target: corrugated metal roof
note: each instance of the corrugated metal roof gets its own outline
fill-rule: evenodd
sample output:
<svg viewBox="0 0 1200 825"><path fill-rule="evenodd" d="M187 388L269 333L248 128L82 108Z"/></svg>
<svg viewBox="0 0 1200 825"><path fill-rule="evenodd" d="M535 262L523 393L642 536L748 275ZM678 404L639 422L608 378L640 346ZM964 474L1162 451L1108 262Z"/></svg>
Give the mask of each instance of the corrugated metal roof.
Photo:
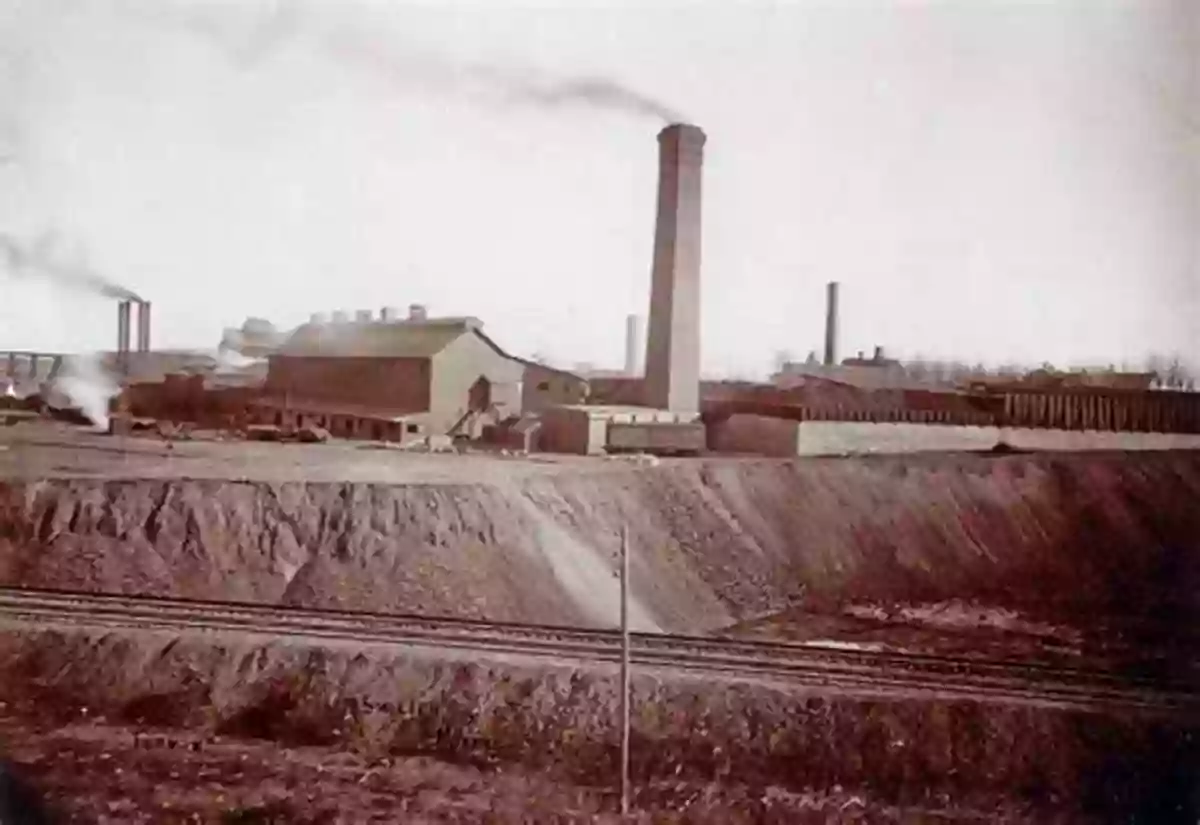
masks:
<svg viewBox="0 0 1200 825"><path fill-rule="evenodd" d="M343 324L304 324L296 330L276 353L280 355L307 356L424 358L431 357L474 328L469 319L453 319L422 322L367 322Z"/></svg>

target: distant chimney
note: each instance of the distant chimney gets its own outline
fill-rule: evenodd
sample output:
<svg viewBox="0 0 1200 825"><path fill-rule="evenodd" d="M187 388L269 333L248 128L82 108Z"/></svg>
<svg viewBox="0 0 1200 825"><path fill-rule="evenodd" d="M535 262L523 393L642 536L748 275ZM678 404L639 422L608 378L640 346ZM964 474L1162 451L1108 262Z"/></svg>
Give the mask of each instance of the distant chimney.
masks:
<svg viewBox="0 0 1200 825"><path fill-rule="evenodd" d="M427 308L422 304L410 304L408 311L408 320L413 321L423 321L427 320Z"/></svg>
<svg viewBox="0 0 1200 825"><path fill-rule="evenodd" d="M349 322L349 312L342 310L337 310L332 313L332 320L334 324L345 324Z"/></svg>
<svg viewBox="0 0 1200 825"><path fill-rule="evenodd" d="M636 314L631 314L626 317L625 340L625 358L624 371L626 376L633 377L639 376L642 372L641 361L645 351L644 328L641 317Z"/></svg>
<svg viewBox="0 0 1200 825"><path fill-rule="evenodd" d="M873 359L878 362L883 361L885 356L884 347L877 345L874 349Z"/></svg>
<svg viewBox="0 0 1200 825"><path fill-rule="evenodd" d="M400 318L398 309L394 307L389 306L381 308L380 312L380 320L389 323L398 321Z"/></svg>
<svg viewBox="0 0 1200 825"><path fill-rule="evenodd" d="M137 350L140 353L145 353L150 351L151 347L151 306L150 302L143 301L138 303L138 317Z"/></svg>
<svg viewBox="0 0 1200 825"><path fill-rule="evenodd" d="M117 306L117 341L116 350L119 355L124 353L127 349L127 326L129 319L129 303L126 301L120 301Z"/></svg>
<svg viewBox="0 0 1200 825"><path fill-rule="evenodd" d="M131 345L132 301L124 300L118 303L118 334L117 359L119 368L123 375L128 372L128 357Z"/></svg>
<svg viewBox="0 0 1200 825"><path fill-rule="evenodd" d="M315 312L310 315L309 323L313 325L322 325L327 323L327 317L325 313Z"/></svg>
<svg viewBox="0 0 1200 825"><path fill-rule="evenodd" d="M837 362L838 301L839 286L837 282L829 282L827 285L824 362L825 366L834 366Z"/></svg>
<svg viewBox="0 0 1200 825"><path fill-rule="evenodd" d="M355 321L359 323L370 323L373 319L373 314L371 310L367 309L364 309L356 311Z"/></svg>

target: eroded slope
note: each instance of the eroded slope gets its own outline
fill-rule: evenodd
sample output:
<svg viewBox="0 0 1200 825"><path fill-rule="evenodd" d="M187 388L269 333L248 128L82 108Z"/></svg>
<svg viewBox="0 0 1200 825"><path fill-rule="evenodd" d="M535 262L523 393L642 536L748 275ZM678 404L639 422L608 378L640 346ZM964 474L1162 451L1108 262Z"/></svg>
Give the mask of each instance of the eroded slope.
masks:
<svg viewBox="0 0 1200 825"><path fill-rule="evenodd" d="M885 603L979 602L1058 620L1184 623L1200 615L1200 454L1169 453L989 456L956 455L843 460L702 460L605 471L504 475L495 471L477 483L399 484L186 480L51 479L0 484L0 583L458 615L504 620L601 625L616 621L619 530L628 524L634 556L635 623L646 629L699 632L799 605L821 610L850 601Z"/></svg>

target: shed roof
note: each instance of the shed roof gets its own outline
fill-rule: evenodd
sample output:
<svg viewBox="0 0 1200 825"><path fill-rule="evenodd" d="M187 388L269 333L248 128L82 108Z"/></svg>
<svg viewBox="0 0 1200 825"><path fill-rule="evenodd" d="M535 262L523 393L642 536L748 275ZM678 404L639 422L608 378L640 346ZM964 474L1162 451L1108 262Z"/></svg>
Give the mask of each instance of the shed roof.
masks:
<svg viewBox="0 0 1200 825"><path fill-rule="evenodd" d="M573 379L582 382L586 381L583 377L571 372L534 361L530 359L514 355L506 351L496 342L481 330L477 328L475 332L485 343L501 356L524 366L534 368Z"/></svg>
<svg viewBox="0 0 1200 825"><path fill-rule="evenodd" d="M297 356L431 358L467 332L478 331L474 319L437 319L425 321L386 322L378 321L337 324L303 324L293 333L278 351L280 355Z"/></svg>

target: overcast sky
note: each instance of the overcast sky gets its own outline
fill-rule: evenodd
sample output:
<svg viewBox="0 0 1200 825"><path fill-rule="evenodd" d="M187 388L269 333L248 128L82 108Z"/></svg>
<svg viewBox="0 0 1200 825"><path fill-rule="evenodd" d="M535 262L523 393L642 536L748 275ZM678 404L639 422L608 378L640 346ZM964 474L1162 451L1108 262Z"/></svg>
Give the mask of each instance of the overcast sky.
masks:
<svg viewBox="0 0 1200 825"><path fill-rule="evenodd" d="M801 356L820 346L825 281L843 282L842 352L884 345L893 351L1000 361L1121 361L1155 350L1200 356L1196 325L1200 271L1200 3L1190 1L816 2L434 3L260 0L0 0L0 231L23 241L54 231L53 253L152 298L157 346L215 345L223 328L254 314L290 326L319 311L427 303L432 314L477 314L500 343L518 353L619 366L625 314L647 310L660 108L675 111L706 130L703 361L713 371L761 371L782 348ZM0 274L0 347L110 348L115 338L115 306Z"/></svg>

